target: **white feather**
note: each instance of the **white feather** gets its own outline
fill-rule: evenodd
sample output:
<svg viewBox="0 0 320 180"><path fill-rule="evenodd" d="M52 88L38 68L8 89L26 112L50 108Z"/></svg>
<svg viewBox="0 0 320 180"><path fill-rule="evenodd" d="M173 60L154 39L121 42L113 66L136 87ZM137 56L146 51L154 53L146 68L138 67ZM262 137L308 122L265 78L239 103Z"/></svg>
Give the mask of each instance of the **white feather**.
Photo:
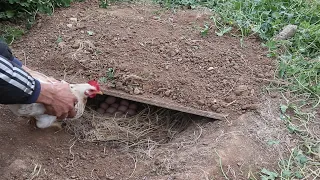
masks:
<svg viewBox="0 0 320 180"><path fill-rule="evenodd" d="M46 110L43 104L39 103L34 103L30 104L16 104L8 105L8 107L14 114L18 116L29 117L33 117L37 120L36 125L39 128L47 128L51 126L57 119L57 117L46 114L44 114ZM88 84L70 84L70 88L73 94L77 97L78 101L78 102L75 106L76 116L71 119L76 119L82 116L83 113L85 108L86 103L86 99L84 93L86 90L92 87ZM34 77L40 81L42 83L46 83L51 84L55 83L53 78L50 78L38 72L30 70L29 73ZM63 81L61 82L65 83L67 82Z"/></svg>

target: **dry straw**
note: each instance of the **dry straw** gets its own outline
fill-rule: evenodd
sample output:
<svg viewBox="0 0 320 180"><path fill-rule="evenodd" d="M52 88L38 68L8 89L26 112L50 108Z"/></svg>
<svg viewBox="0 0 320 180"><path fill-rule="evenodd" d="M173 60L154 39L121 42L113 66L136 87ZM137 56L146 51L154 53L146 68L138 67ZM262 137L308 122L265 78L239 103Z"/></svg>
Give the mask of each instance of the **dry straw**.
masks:
<svg viewBox="0 0 320 180"><path fill-rule="evenodd" d="M78 138L93 142L106 142L119 143L128 147L148 147L150 144L157 145L168 142L178 133L186 129L191 122L191 120L183 113L161 108L153 107L145 105L145 108L138 114L132 117L108 117L98 113L91 109L87 109L84 113L82 117L76 120L67 121L67 130L73 134Z"/></svg>

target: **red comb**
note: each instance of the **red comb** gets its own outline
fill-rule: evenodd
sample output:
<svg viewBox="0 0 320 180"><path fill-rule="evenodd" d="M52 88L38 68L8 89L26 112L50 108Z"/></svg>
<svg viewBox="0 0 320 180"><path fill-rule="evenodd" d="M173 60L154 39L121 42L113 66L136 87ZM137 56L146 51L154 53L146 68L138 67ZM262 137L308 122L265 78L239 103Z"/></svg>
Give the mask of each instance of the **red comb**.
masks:
<svg viewBox="0 0 320 180"><path fill-rule="evenodd" d="M91 84L89 85L96 87L97 91L100 91L100 87L97 81L95 80L91 80L87 82L89 83L87 84Z"/></svg>

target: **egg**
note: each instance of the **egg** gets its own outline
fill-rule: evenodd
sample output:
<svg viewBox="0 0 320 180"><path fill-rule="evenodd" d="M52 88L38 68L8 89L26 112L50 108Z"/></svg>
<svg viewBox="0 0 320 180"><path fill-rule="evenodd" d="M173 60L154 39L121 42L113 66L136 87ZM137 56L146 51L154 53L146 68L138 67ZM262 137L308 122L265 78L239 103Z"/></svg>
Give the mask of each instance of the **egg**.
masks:
<svg viewBox="0 0 320 180"><path fill-rule="evenodd" d="M110 106L106 103L104 102L100 104L100 108L104 109L104 110L108 108Z"/></svg>
<svg viewBox="0 0 320 180"><path fill-rule="evenodd" d="M122 112L126 112L127 108L128 110L127 106L122 105L118 107L118 111Z"/></svg>
<svg viewBox="0 0 320 180"><path fill-rule="evenodd" d="M132 116L136 114L136 111L132 109L128 109L127 114L130 116Z"/></svg>
<svg viewBox="0 0 320 180"><path fill-rule="evenodd" d="M129 106L129 102L126 100L121 100L120 103L120 105Z"/></svg>
<svg viewBox="0 0 320 180"><path fill-rule="evenodd" d="M116 110L119 106L119 104L117 103L113 103L115 104L111 104L110 106L116 108Z"/></svg>
<svg viewBox="0 0 320 180"><path fill-rule="evenodd" d="M131 109L136 110L137 108L137 104L132 103L132 104L129 105L129 109Z"/></svg>
<svg viewBox="0 0 320 180"><path fill-rule="evenodd" d="M104 115L108 117L111 117L113 115L111 113L107 113L107 111Z"/></svg>
<svg viewBox="0 0 320 180"><path fill-rule="evenodd" d="M106 111L106 113L114 114L112 113L116 112L117 109L113 107L109 107Z"/></svg>
<svg viewBox="0 0 320 180"><path fill-rule="evenodd" d="M103 114L105 113L105 110L101 108L98 108L97 111L98 113Z"/></svg>
<svg viewBox="0 0 320 180"><path fill-rule="evenodd" d="M107 104L112 104L116 102L116 97L110 96L108 96L105 101Z"/></svg>

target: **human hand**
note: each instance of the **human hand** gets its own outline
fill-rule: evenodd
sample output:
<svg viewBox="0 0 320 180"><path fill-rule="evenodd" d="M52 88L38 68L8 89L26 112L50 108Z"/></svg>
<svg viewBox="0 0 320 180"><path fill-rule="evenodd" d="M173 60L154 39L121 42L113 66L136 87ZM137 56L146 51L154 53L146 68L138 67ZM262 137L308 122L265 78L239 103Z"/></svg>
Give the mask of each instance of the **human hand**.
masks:
<svg viewBox="0 0 320 180"><path fill-rule="evenodd" d="M41 83L41 91L38 99L37 102L42 103L45 105L46 110L46 114L57 116L59 120L60 119L71 118L75 116L76 114L74 107L77 101L77 99L72 93L70 89L69 84L65 83L58 82L53 84L49 84Z"/></svg>

